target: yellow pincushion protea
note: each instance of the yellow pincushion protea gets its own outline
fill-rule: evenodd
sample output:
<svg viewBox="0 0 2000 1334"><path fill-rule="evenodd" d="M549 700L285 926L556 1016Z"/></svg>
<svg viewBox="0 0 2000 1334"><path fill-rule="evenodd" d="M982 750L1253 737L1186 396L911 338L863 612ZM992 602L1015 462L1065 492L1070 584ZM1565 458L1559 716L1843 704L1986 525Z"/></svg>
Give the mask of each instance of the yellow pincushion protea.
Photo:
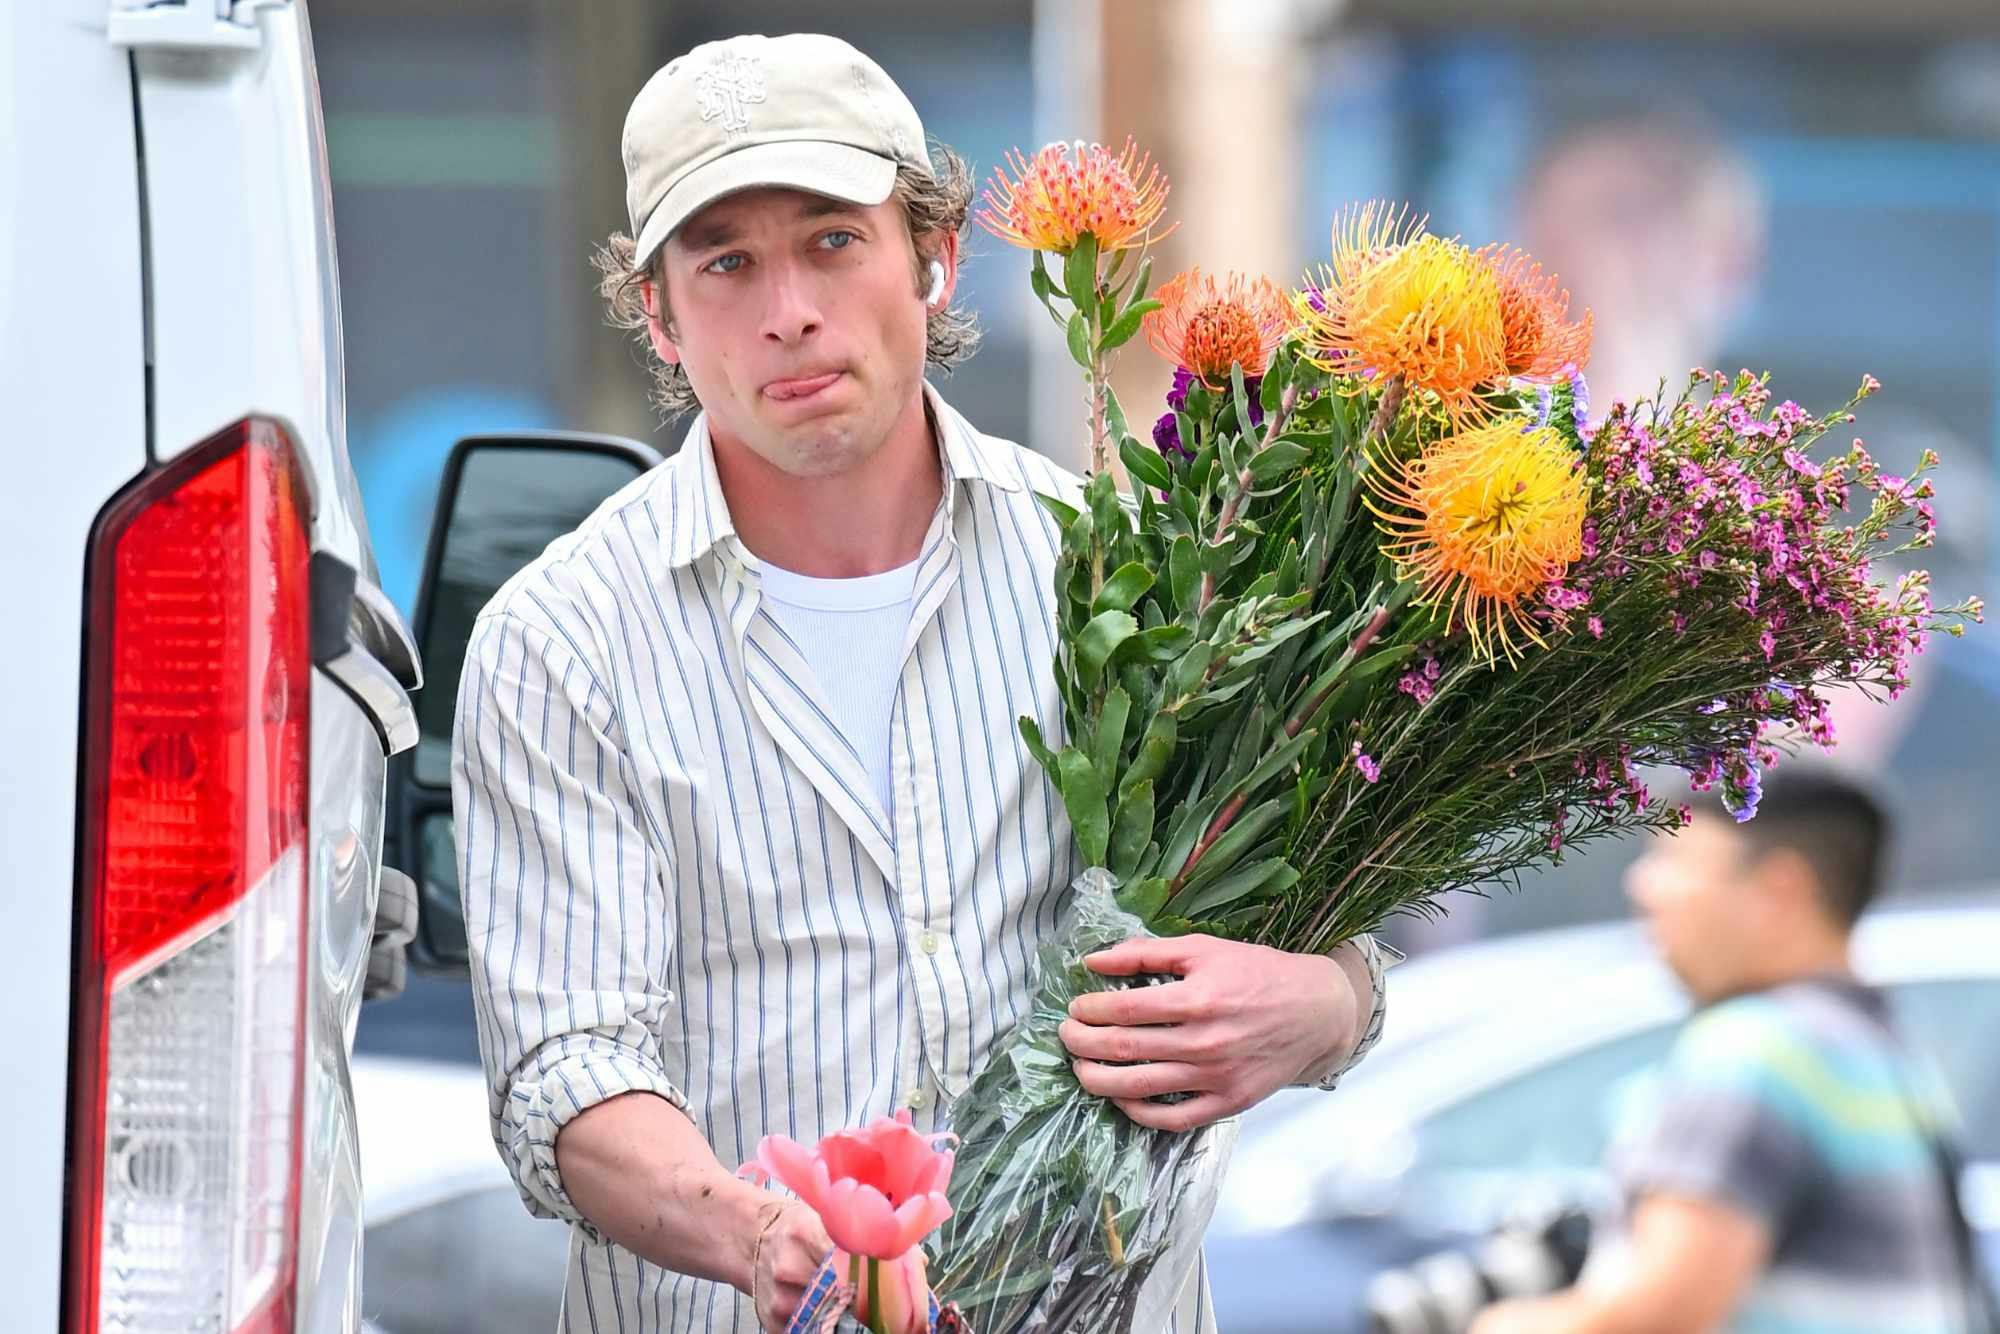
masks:
<svg viewBox="0 0 2000 1334"><path fill-rule="evenodd" d="M1164 207L1169 188L1166 178L1129 137L1121 154L1115 156L1100 144L1078 142L1049 144L1029 159L1012 149L986 189L978 220L988 231L1016 246L1067 255L1085 234L1095 236L1099 254L1132 248L1157 238L1151 232Z"/></svg>
<svg viewBox="0 0 2000 1334"><path fill-rule="evenodd" d="M1302 336L1314 363L1339 375L1373 374L1377 382L1398 377L1407 390L1428 392L1451 421L1461 426L1484 415L1478 392L1506 376L1506 347L1500 283L1493 268L1461 243L1429 234L1397 212L1373 202L1343 214L1334 227L1332 261L1294 300Z"/></svg>
<svg viewBox="0 0 2000 1334"><path fill-rule="evenodd" d="M1220 280L1196 267L1175 276L1154 294L1163 306L1145 316L1144 327L1149 344L1164 358L1188 371L1213 390L1230 382L1231 365L1240 365L1246 378L1264 374L1287 326L1289 311L1285 297L1269 279L1232 273Z"/></svg>
<svg viewBox="0 0 2000 1334"><path fill-rule="evenodd" d="M1500 655L1516 660L1526 642L1546 646L1527 610L1537 592L1580 557L1585 503L1584 477L1572 448L1550 427L1522 430L1517 420L1504 420L1450 435L1409 460L1397 461L1380 449L1368 461L1369 496L1366 501L1384 536L1383 553L1420 578L1419 605L1444 608L1448 624L1464 625L1477 651L1490 662Z"/></svg>

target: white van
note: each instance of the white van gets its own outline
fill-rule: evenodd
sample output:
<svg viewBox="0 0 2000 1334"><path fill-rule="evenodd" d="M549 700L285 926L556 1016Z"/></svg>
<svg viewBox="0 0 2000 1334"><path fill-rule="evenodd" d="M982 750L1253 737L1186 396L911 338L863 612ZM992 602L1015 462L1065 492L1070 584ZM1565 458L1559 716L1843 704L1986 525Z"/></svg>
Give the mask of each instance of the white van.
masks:
<svg viewBox="0 0 2000 1334"><path fill-rule="evenodd" d="M361 1181L350 1053L363 991L395 989L417 915L417 886L382 863L391 756L417 746L417 643L381 590L346 445L340 307L320 105L304 0L12 0L0 4L0 442L10 469L0 488L0 561L9 575L10 647L0 658L6 745L0 768L1 927L9 944L0 989L9 1060L0 1184L0 1329L8 1333L350 1334L363 1326ZM601 498L657 457L599 450L612 469L561 466L568 441L533 454ZM534 501L544 539L581 516ZM401 817L435 812L436 793L417 783Z"/></svg>

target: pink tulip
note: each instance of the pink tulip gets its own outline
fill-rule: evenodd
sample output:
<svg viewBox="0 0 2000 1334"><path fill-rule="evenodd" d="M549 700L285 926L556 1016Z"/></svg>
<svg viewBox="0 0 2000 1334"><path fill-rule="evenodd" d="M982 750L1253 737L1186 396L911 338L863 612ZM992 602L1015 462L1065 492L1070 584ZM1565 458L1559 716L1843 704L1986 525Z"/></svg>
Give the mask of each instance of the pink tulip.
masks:
<svg viewBox="0 0 2000 1334"><path fill-rule="evenodd" d="M820 1216L836 1246L852 1254L884 1260L898 1260L953 1213L945 1194L955 1158L951 1150L936 1148L934 1141L948 1136L925 1137L914 1130L908 1110L892 1118L878 1118L865 1128L838 1131L823 1138L814 1152L783 1135L766 1136L760 1141L755 1159L741 1169L755 1178L777 1178Z"/></svg>

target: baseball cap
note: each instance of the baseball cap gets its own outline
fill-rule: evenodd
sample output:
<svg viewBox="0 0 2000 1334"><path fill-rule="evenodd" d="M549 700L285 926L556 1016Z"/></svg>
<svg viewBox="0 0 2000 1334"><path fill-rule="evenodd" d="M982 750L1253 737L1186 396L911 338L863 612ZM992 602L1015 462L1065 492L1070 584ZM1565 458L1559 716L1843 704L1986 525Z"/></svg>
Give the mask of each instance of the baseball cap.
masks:
<svg viewBox="0 0 2000 1334"><path fill-rule="evenodd" d="M789 187L868 207L889 198L899 165L930 172L922 125L914 106L878 65L847 42L832 36L802 33L778 36L746 35L701 44L657 71L635 97L626 118L621 142L636 266L644 267L664 241L695 212L728 194L756 187Z"/></svg>

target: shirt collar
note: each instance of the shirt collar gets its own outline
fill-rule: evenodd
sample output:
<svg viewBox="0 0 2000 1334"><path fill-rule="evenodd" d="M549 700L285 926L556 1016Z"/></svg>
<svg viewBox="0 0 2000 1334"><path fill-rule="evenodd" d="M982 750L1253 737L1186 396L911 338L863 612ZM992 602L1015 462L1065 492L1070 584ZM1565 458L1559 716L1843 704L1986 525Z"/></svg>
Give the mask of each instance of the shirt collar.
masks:
<svg viewBox="0 0 2000 1334"><path fill-rule="evenodd" d="M666 470L669 535L667 555L670 568L683 568L735 535L735 528L719 480L705 412L692 423L676 457ZM1025 488L1025 477L996 442L982 435L927 382L924 391L941 445L945 511L951 514L958 484L979 484L1014 493Z"/></svg>

